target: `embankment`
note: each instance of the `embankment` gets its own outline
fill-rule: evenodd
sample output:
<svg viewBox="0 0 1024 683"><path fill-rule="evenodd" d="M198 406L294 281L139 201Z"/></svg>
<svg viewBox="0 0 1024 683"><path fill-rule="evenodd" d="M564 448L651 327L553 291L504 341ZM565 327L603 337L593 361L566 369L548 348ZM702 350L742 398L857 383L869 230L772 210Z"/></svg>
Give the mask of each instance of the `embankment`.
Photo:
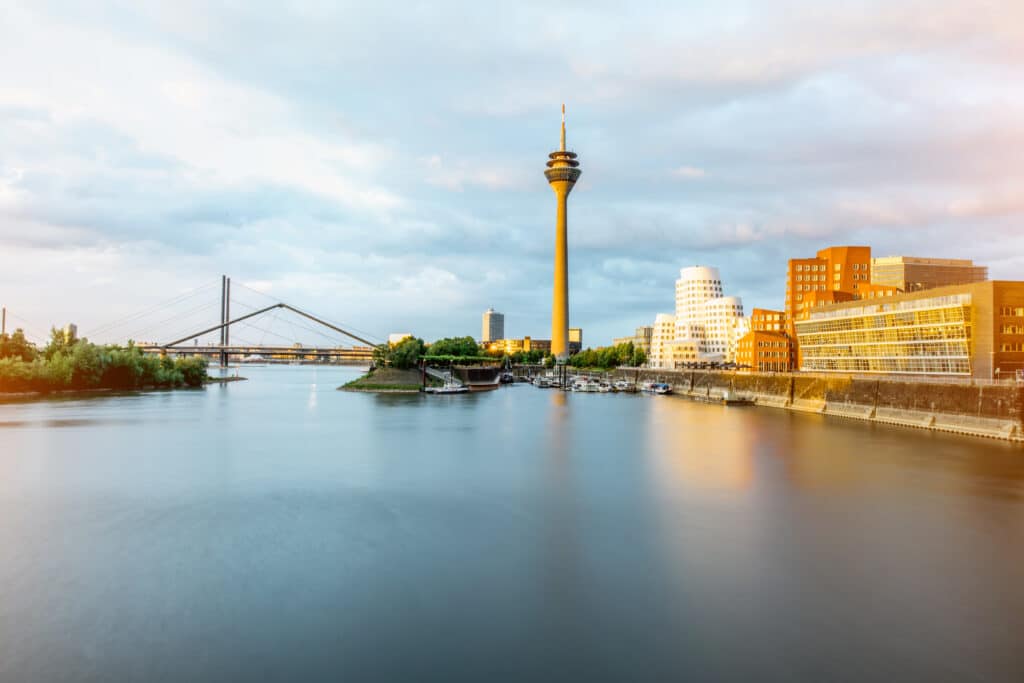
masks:
<svg viewBox="0 0 1024 683"><path fill-rule="evenodd" d="M616 377L638 382L661 381L671 384L675 393L687 396L723 397L727 395L751 398L759 405L881 423L1024 442L1022 423L1022 389L1015 384L949 383L908 378L871 378L820 375L737 373L709 371L676 371L624 369L616 372Z"/></svg>

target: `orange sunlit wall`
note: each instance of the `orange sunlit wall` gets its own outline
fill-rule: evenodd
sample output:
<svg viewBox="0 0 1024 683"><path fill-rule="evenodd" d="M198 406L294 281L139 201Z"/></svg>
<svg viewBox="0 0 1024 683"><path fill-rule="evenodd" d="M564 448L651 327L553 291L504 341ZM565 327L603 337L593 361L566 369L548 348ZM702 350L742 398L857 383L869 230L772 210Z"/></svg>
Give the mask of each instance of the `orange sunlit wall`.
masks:
<svg viewBox="0 0 1024 683"><path fill-rule="evenodd" d="M794 367L799 367L799 351L795 335L794 321L808 318L812 309L824 305L862 299L871 299L900 293L897 287L871 284L871 248L867 246L834 246L818 251L815 258L793 259L788 261L785 318L792 343Z"/></svg>

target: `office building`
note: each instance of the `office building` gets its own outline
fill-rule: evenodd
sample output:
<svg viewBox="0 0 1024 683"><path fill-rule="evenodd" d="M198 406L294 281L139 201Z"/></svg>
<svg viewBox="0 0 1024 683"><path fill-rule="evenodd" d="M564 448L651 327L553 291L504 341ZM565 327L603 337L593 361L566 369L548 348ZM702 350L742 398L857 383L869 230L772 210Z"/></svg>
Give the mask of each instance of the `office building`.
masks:
<svg viewBox="0 0 1024 683"><path fill-rule="evenodd" d="M497 340L504 339L505 335L504 326L504 314L497 312L492 308L490 308L483 313L482 322L482 330L481 341L485 343Z"/></svg>
<svg viewBox="0 0 1024 683"><path fill-rule="evenodd" d="M786 332L785 318L785 313L781 311L768 309L754 308L751 313L750 320L750 331Z"/></svg>
<svg viewBox="0 0 1024 683"><path fill-rule="evenodd" d="M743 306L740 297L724 296L722 281L717 267L695 266L681 269L675 288L675 315L659 314L655 322L648 364L652 367L672 369L678 359L685 356L687 361L718 362L729 362L733 360L738 341L747 332L747 323L743 316ZM673 336L668 336L667 327L670 322L675 325ZM670 342L679 342L678 348L666 346ZM696 356L691 357L694 348Z"/></svg>
<svg viewBox="0 0 1024 683"><path fill-rule="evenodd" d="M853 301L815 308L806 319L796 321L795 328L801 352L800 370L805 371L846 373L944 375L983 378L1012 377L1024 368L1024 282L988 281L980 283L948 286L891 296L882 299Z"/></svg>
<svg viewBox="0 0 1024 683"><path fill-rule="evenodd" d="M784 332L753 329L739 341L736 356L736 363L744 368L759 372L788 372L790 368L790 337Z"/></svg>
<svg viewBox="0 0 1024 683"><path fill-rule="evenodd" d="M872 258L871 278L872 284L891 286L905 292L915 292L949 285L966 284L985 281L988 277L988 267L975 265L970 259L945 259L899 256Z"/></svg>
<svg viewBox="0 0 1024 683"><path fill-rule="evenodd" d="M797 320L807 319L815 308L844 302L883 297L898 293L897 287L873 284L871 280L871 248L867 246L834 246L818 251L814 258L789 259L787 277L785 316L791 341L792 367L800 367L800 356L799 341L796 337L794 325Z"/></svg>

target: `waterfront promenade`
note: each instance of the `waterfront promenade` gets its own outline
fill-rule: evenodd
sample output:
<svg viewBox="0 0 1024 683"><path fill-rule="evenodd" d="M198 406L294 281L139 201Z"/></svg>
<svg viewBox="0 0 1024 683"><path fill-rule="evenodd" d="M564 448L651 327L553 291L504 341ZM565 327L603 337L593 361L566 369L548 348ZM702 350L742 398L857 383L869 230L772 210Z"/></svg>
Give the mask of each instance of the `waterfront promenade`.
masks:
<svg viewBox="0 0 1024 683"><path fill-rule="evenodd" d="M966 379L957 381L889 375L875 376L851 376L807 373L749 373L683 370L620 369L613 375L638 382L661 381L671 384L675 393L686 396L720 398L726 395L753 399L757 405L900 426L1024 442L1024 386L1016 383Z"/></svg>

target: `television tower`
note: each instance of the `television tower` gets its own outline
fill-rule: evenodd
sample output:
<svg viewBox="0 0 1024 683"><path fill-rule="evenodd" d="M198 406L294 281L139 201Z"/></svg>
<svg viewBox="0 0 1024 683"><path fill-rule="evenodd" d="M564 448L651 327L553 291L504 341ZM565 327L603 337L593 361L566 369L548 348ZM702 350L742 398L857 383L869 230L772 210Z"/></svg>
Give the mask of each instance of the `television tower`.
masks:
<svg viewBox="0 0 1024 683"><path fill-rule="evenodd" d="M567 238L567 199L581 173L576 153L566 150L565 106L563 102L560 149L549 154L545 175L556 195L557 207L552 314L551 352L557 361L564 362L568 357L568 261Z"/></svg>

